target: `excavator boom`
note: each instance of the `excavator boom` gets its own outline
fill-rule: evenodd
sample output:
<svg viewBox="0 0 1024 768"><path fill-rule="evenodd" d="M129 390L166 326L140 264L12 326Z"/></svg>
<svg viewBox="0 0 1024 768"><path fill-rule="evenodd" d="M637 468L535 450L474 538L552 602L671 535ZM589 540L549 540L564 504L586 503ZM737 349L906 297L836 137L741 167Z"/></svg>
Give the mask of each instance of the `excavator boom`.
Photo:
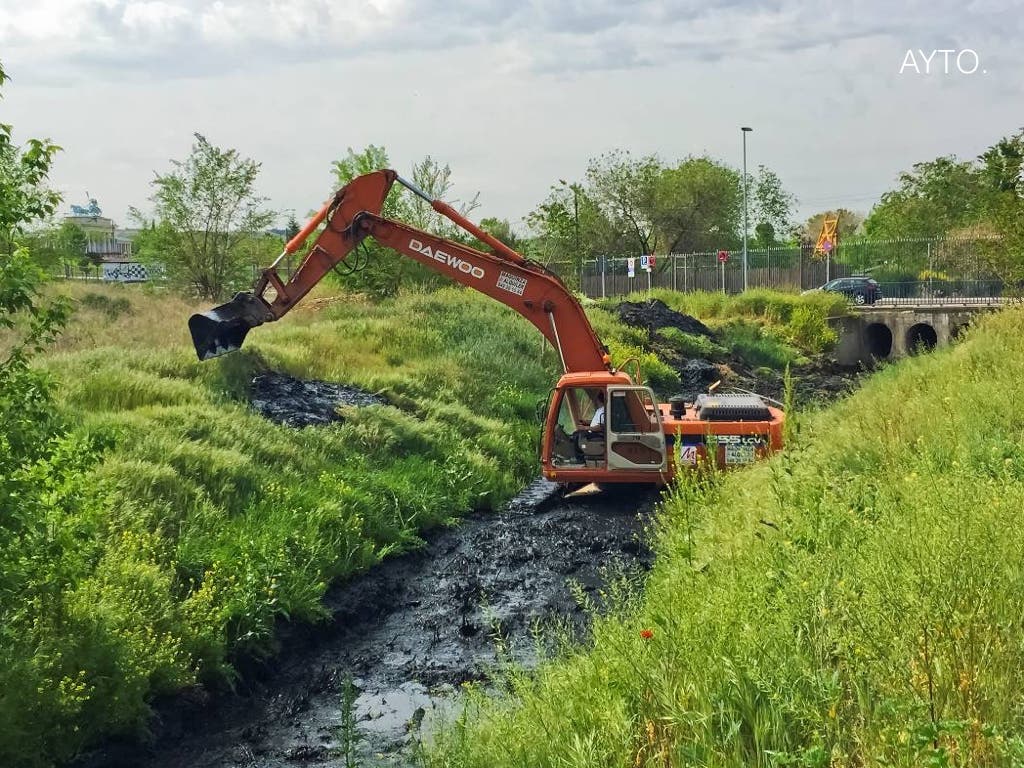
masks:
<svg viewBox="0 0 1024 768"><path fill-rule="evenodd" d="M279 319L291 309L332 269L341 263L368 237L512 308L532 323L558 351L565 372L610 370L609 358L578 301L554 273L530 261L465 218L447 204L433 199L389 169L358 177L336 193L287 246L281 256L263 272L252 293L239 293L228 303L190 318L189 325L197 354L202 361L240 348L250 328ZM381 216L384 200L396 180L429 202L434 209L493 249L488 253ZM276 270L282 258L299 250L321 224L326 222L294 274L286 283Z"/></svg>

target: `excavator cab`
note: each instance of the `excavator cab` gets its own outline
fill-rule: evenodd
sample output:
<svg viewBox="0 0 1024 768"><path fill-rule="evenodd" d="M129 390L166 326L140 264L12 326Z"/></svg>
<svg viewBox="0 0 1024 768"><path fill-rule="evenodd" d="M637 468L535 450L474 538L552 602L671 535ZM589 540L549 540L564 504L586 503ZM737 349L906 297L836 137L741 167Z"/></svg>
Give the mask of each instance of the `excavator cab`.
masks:
<svg viewBox="0 0 1024 768"><path fill-rule="evenodd" d="M556 389L549 408L542 460L547 478L567 483L586 482L651 482L668 469L665 436L657 401L650 388L633 384L629 380L596 382L592 379L620 379L620 374L566 374Z"/></svg>

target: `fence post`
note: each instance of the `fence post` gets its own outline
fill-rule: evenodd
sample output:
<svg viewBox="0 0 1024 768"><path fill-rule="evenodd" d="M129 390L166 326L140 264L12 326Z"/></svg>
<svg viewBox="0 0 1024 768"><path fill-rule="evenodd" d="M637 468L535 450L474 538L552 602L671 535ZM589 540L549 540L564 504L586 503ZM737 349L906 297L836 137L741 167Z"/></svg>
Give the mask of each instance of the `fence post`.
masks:
<svg viewBox="0 0 1024 768"><path fill-rule="evenodd" d="M672 269L673 291L677 291L677 266L678 256L674 254L672 256L672 262L673 266Z"/></svg>
<svg viewBox="0 0 1024 768"><path fill-rule="evenodd" d="M932 257L931 242L930 240L926 243L928 266L928 282L929 300L933 301L935 300L933 285L933 268Z"/></svg>
<svg viewBox="0 0 1024 768"><path fill-rule="evenodd" d="M600 256L601 270L601 295L602 299L606 298L606 277L607 255Z"/></svg>

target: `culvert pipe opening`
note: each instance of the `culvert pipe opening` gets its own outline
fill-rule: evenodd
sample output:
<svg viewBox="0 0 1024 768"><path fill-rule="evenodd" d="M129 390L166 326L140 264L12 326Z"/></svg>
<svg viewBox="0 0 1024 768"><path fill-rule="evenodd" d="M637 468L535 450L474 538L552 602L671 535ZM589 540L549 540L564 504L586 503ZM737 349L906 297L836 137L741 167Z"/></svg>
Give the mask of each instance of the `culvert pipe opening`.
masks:
<svg viewBox="0 0 1024 768"><path fill-rule="evenodd" d="M876 322L868 325L865 330L865 344L868 354L872 357L878 359L884 359L888 358L892 351L893 341L893 336L889 327L883 323Z"/></svg>
<svg viewBox="0 0 1024 768"><path fill-rule="evenodd" d="M907 350L912 354L922 351L930 351L934 349L938 342L937 333L932 325L925 323L914 324L908 331L906 339Z"/></svg>

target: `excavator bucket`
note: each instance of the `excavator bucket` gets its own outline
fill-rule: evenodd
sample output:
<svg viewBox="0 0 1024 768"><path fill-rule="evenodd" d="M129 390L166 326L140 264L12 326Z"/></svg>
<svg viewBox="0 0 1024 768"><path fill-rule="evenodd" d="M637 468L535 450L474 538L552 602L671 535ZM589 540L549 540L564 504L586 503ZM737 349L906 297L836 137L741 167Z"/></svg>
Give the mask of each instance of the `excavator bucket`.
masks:
<svg viewBox="0 0 1024 768"><path fill-rule="evenodd" d="M194 346L199 360L206 360L239 350L249 330L262 324L276 319L269 307L263 300L250 293L238 293L232 300L207 312L194 314L189 319L188 323Z"/></svg>

